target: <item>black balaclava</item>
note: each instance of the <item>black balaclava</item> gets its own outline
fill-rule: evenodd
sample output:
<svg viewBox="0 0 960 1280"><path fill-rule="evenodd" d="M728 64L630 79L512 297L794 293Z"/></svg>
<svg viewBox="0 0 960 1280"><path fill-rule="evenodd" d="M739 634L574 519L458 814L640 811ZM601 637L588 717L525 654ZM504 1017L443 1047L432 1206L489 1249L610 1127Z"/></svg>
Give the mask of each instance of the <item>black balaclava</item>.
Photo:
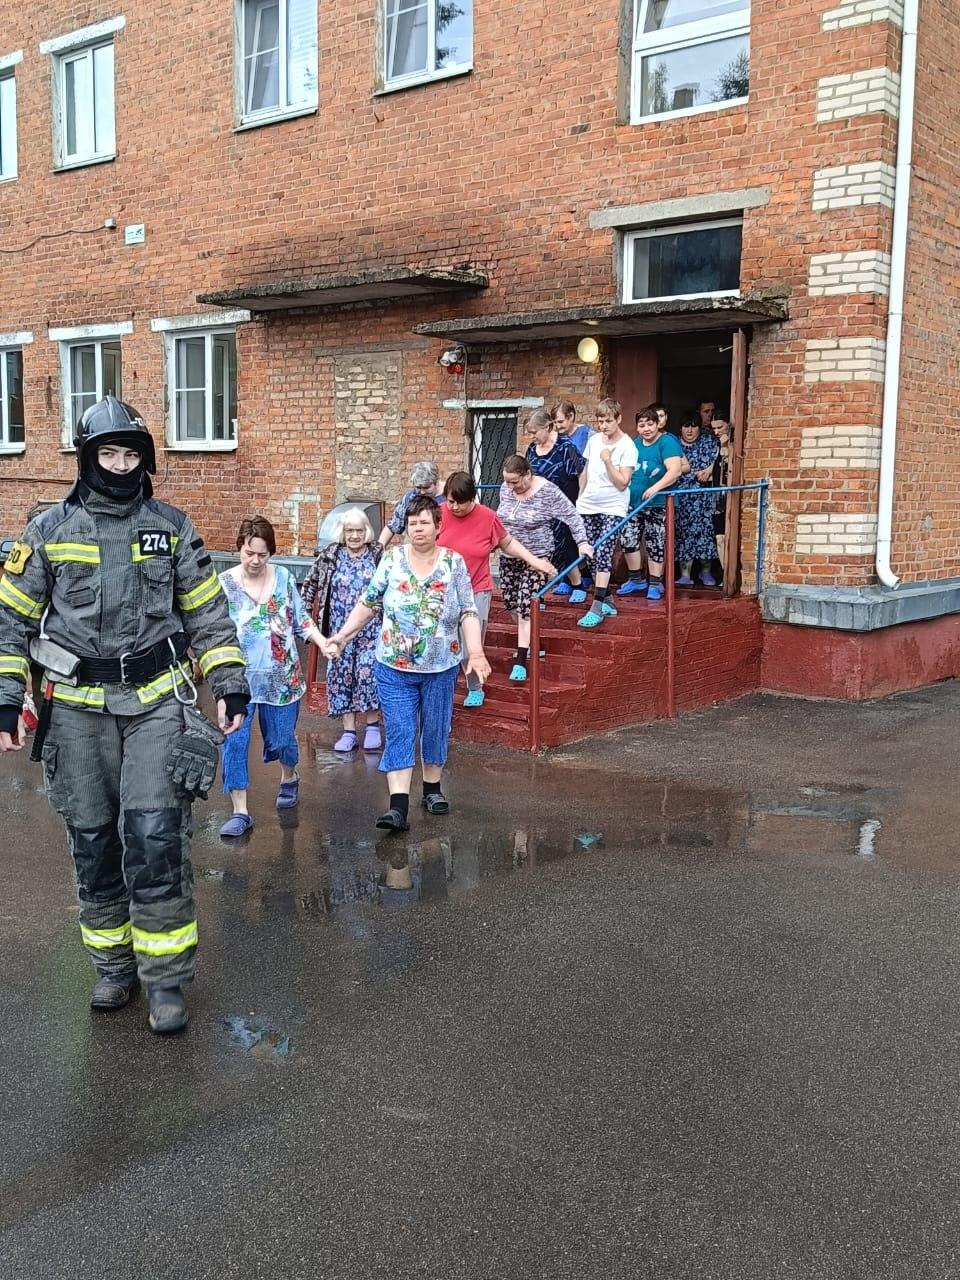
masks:
<svg viewBox="0 0 960 1280"><path fill-rule="evenodd" d="M125 474L112 473L102 468L96 459L95 441L87 448L82 471L82 480L94 491L113 500L120 502L130 501L142 491L145 477L142 454L140 457L140 464L133 470ZM127 443L128 448L133 447Z"/></svg>

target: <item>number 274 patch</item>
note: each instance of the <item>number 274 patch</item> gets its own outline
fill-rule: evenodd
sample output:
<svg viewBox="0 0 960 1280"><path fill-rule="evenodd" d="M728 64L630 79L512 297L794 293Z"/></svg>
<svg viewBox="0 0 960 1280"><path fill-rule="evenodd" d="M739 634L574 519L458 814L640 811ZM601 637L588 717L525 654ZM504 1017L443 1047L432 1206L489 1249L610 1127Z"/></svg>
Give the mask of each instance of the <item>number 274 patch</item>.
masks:
<svg viewBox="0 0 960 1280"><path fill-rule="evenodd" d="M165 531L147 531L139 532L139 551L141 556L171 556L173 548L171 535Z"/></svg>

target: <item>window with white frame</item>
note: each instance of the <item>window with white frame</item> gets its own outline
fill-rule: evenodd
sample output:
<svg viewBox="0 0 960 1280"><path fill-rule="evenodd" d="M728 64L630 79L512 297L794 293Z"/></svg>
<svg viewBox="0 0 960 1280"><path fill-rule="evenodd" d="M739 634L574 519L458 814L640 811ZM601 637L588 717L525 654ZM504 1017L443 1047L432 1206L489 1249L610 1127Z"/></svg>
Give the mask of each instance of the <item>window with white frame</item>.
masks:
<svg viewBox="0 0 960 1280"><path fill-rule="evenodd" d="M238 29L239 59L242 69L239 77L242 94L240 115L242 123L253 123L316 109L318 99L317 0L238 0Z"/></svg>
<svg viewBox="0 0 960 1280"><path fill-rule="evenodd" d="M631 119L634 123L656 117L684 115L746 102L749 84L750 0L634 0L635 18L633 50Z"/></svg>
<svg viewBox="0 0 960 1280"><path fill-rule="evenodd" d="M69 444L76 426L84 412L108 393L122 399L121 342L119 336L99 340L61 341L61 365L63 377L65 410L64 433L65 443Z"/></svg>
<svg viewBox="0 0 960 1280"><path fill-rule="evenodd" d="M646 229L624 233L623 301L627 303L675 298L706 297L739 293L742 233L742 219L737 218Z"/></svg>
<svg viewBox="0 0 960 1280"><path fill-rule="evenodd" d="M16 83L13 68L4 69L0 63L0 181L14 179L18 174L16 103Z"/></svg>
<svg viewBox="0 0 960 1280"><path fill-rule="evenodd" d="M172 446L231 447L236 443L237 389L237 363L235 330L231 328L166 334L169 402L169 442Z"/></svg>
<svg viewBox="0 0 960 1280"><path fill-rule="evenodd" d="M0 349L0 450L17 450L25 443L25 424L23 378L23 358L21 349Z"/></svg>
<svg viewBox="0 0 960 1280"><path fill-rule="evenodd" d="M104 42L65 52L55 59L57 94L57 138L58 164L65 166L112 158L116 153L114 85L114 47L112 39Z"/></svg>
<svg viewBox="0 0 960 1280"><path fill-rule="evenodd" d="M385 89L398 88L467 71L472 67L473 45L473 0L383 0L383 85Z"/></svg>

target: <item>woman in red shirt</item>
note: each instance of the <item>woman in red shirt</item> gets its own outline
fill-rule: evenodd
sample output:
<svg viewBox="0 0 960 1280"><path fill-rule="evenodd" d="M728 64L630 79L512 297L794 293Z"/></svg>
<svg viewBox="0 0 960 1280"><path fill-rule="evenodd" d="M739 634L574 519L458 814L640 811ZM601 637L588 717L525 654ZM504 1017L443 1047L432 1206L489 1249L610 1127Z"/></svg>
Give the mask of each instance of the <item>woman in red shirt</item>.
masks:
<svg viewBox="0 0 960 1280"><path fill-rule="evenodd" d="M552 563L535 555L510 535L494 511L478 502L476 484L468 473L461 471L449 475L444 487L446 502L443 506L438 545L458 552L466 563L481 624L481 641L488 622L493 586L490 570L490 555L498 549L510 556L523 561L539 572L552 577L557 573ZM463 667L469 689L463 706L476 707L483 705L484 694L480 681L473 673L467 674L465 662Z"/></svg>

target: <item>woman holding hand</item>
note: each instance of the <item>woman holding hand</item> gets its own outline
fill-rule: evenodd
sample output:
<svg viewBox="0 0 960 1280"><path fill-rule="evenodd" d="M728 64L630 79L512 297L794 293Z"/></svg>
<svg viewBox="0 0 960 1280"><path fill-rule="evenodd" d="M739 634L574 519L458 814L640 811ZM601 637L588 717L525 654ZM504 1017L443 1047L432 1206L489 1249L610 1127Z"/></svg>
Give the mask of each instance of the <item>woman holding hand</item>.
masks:
<svg viewBox="0 0 960 1280"><path fill-rule="evenodd" d="M459 635L461 628L467 653L467 671L483 683L491 670L483 651L480 623L465 562L457 552L436 545L442 510L432 497L419 495L411 500L406 515L407 545L387 550L368 586L340 629L320 646L328 660L337 658L347 643L373 618L379 606L383 614L377 641L375 675L387 743L378 768L387 775L390 797L389 808L375 823L382 830L403 831L409 828L409 795L419 742L423 782L422 806L432 815L447 814L450 806L440 787L452 720L454 689L462 656Z"/></svg>

